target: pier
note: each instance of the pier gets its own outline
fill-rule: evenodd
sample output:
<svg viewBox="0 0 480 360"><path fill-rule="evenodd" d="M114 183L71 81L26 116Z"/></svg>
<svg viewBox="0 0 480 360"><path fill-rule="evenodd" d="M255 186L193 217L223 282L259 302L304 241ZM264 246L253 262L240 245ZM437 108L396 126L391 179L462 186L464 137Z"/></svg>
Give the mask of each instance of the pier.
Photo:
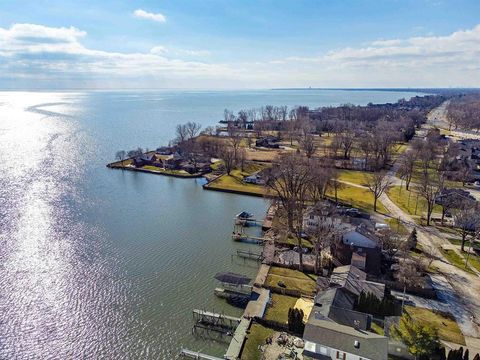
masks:
<svg viewBox="0 0 480 360"><path fill-rule="evenodd" d="M251 250L245 251L247 250L243 250L237 249L236 254L239 257L241 257L245 259L250 259L258 261L262 261L263 259L263 254L261 253L252 252Z"/></svg>
<svg viewBox="0 0 480 360"><path fill-rule="evenodd" d="M223 360L223 359L213 356L193 351L186 349L182 349L179 355L180 358L188 359L205 360Z"/></svg>
<svg viewBox="0 0 480 360"><path fill-rule="evenodd" d="M232 238L234 241L248 243L254 244L261 245L267 240L266 238L262 237L253 236L242 233L234 233L233 235L232 233Z"/></svg>
<svg viewBox="0 0 480 360"><path fill-rule="evenodd" d="M202 310L194 309L193 311L193 315L195 322L193 329L194 333L197 329L216 332L224 335L231 336L233 332L237 327L241 320L240 318L230 316L226 315Z"/></svg>

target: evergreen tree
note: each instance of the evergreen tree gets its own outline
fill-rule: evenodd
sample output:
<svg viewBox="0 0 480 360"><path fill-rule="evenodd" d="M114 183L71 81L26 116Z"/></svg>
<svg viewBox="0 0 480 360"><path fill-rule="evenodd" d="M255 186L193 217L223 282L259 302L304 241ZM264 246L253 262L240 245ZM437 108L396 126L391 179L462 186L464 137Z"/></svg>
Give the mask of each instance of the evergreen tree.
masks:
<svg viewBox="0 0 480 360"><path fill-rule="evenodd" d="M417 235L417 231L416 228L413 228L413 229L409 236L407 240L408 244L408 246L410 249L411 250L415 249L416 246L418 241Z"/></svg>

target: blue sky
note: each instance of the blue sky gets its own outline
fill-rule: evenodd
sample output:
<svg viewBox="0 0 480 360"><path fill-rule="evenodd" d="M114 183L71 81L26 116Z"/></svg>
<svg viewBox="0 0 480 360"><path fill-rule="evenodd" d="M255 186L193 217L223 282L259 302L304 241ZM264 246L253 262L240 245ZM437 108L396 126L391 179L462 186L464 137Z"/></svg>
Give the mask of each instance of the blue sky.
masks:
<svg viewBox="0 0 480 360"><path fill-rule="evenodd" d="M274 87L387 87L480 86L480 1L405 0L309 1L296 0L258 1L242 0L158 1L8 1L0 0L0 88L251 88Z"/></svg>

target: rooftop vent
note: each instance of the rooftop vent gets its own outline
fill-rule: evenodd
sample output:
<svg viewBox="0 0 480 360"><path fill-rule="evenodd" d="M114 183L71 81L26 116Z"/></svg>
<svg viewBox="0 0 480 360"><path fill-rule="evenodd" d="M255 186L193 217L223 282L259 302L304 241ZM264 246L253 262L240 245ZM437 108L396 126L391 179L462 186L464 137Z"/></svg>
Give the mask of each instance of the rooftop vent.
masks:
<svg viewBox="0 0 480 360"><path fill-rule="evenodd" d="M360 347L360 342L357 340L355 340L354 343L354 347L357 349L361 348Z"/></svg>

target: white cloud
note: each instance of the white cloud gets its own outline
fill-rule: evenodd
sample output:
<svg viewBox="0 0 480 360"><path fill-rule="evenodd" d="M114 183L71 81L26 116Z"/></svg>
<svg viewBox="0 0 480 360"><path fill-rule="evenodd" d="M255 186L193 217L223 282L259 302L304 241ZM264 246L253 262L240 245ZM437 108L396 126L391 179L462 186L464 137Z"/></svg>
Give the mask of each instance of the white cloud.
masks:
<svg viewBox="0 0 480 360"><path fill-rule="evenodd" d="M164 54L168 53L168 49L166 47L162 46L154 46L150 51L151 54L158 55L166 55Z"/></svg>
<svg viewBox="0 0 480 360"><path fill-rule="evenodd" d="M86 32L72 27L50 27L33 24L16 24L8 28L0 28L0 87L4 87L7 81L14 86L42 84L46 87L53 86L65 81L65 86L78 87L85 86L136 87L292 87L312 86L327 87L397 87L480 86L480 25L468 30L457 31L446 36L427 36L402 39L382 39L371 42L363 47L351 47L334 50L315 56L288 56L278 59L273 58L263 62L239 62L232 58L231 63L215 63L207 50L198 49L183 49L158 45L148 52L123 53L91 49L81 44ZM203 61L204 57L211 61Z"/></svg>
<svg viewBox="0 0 480 360"><path fill-rule="evenodd" d="M160 13L154 13L148 12L142 9L138 9L133 12L134 17L143 18L151 20L162 23L166 22L166 16Z"/></svg>
<svg viewBox="0 0 480 360"><path fill-rule="evenodd" d="M203 57L211 55L210 51L206 50L178 49L180 48L168 48L164 46L160 45L152 48L151 47L150 53L152 54L165 56L167 55L185 57L183 56L190 57Z"/></svg>
<svg viewBox="0 0 480 360"><path fill-rule="evenodd" d="M154 47L150 53L129 53L111 52L90 49L81 44L80 40L86 33L74 28L55 28L30 24L16 24L8 29L0 28L0 88L5 79L33 79L50 80L53 84L59 79L68 78L73 88L82 82L100 78L107 78L111 81L126 79L133 79L128 86L143 86L138 83L146 78L150 81L167 81L171 84L177 79L220 79L228 75L235 77L236 71L225 64L210 64L198 61L189 61L164 57L167 49L161 46ZM156 86L160 86L161 82L155 82Z"/></svg>

